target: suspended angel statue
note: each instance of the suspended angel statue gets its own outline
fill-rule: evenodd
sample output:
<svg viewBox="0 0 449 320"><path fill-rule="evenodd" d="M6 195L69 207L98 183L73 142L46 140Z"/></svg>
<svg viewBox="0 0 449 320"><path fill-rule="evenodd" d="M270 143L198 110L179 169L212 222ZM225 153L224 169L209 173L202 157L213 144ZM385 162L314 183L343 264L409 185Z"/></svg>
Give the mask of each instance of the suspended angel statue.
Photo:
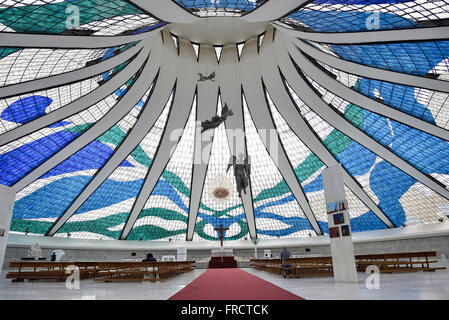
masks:
<svg viewBox="0 0 449 320"><path fill-rule="evenodd" d="M242 189L246 195L246 188L249 184L249 179L251 172L251 165L247 156L243 161L243 154L239 154L239 162L234 154L233 155L228 166L227 173L232 165L234 169L234 174L238 192L240 198Z"/></svg>
<svg viewBox="0 0 449 320"><path fill-rule="evenodd" d="M228 108L227 104L225 102L225 106L222 109L221 116L215 116L210 120L206 120L201 123L201 127L202 127L201 133L209 129L213 129L218 127L221 123L225 122L228 116L232 116L233 114L232 110Z"/></svg>

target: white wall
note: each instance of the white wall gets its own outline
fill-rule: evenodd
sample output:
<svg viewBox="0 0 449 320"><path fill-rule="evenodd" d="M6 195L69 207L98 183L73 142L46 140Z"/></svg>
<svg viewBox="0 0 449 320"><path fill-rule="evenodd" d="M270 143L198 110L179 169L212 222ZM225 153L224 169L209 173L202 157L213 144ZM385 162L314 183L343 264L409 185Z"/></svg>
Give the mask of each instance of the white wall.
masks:
<svg viewBox="0 0 449 320"><path fill-rule="evenodd" d="M70 238L49 237L35 236L11 233L8 239L8 247L29 247L38 242L42 248L60 248L114 250L175 250L179 247L185 247L189 250L209 250L221 247L219 241L214 242L208 241L186 242L188 241L177 242L173 241L169 242L158 241L104 240L86 240ZM353 233L353 242L358 243L371 242L433 237L438 236L449 236L449 222L412 226L404 228L397 228ZM318 236L298 238L280 239L261 239L257 246L261 249L266 248L276 248L302 246L316 246L329 245L329 236ZM242 249L255 249L250 240L237 240L235 241L225 241L223 245L227 248Z"/></svg>
<svg viewBox="0 0 449 320"><path fill-rule="evenodd" d="M66 253L62 260L89 261L117 261L130 257L131 252L137 252L137 258L142 258L150 251L160 259L164 255L176 255L177 248L181 246L187 248L187 259L192 260L207 260L212 249L219 248L219 242L156 242L134 241L86 240L29 236L10 234L6 254L4 267L8 268L9 262L25 256L30 246L37 242L41 245L44 257L49 258L52 250L59 248L63 249ZM435 250L440 257L442 253L449 258L449 223L439 223L430 225L356 233L353 234L354 248L355 254L405 252ZM258 246L259 258L262 254L263 249L271 249L274 257L279 257L282 247L287 246L292 254L297 255L309 253L314 254L331 255L328 236L288 239L260 240ZM249 239L239 241L224 241L225 248L234 248L234 255L239 259L246 259L254 257L254 248ZM310 249L310 252L305 252L306 248Z"/></svg>

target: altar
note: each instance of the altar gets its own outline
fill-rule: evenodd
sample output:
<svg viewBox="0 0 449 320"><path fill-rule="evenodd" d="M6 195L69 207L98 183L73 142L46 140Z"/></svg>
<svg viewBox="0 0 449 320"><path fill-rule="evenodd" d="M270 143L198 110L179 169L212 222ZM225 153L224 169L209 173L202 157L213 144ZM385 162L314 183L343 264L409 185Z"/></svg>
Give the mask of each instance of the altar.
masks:
<svg viewBox="0 0 449 320"><path fill-rule="evenodd" d="M220 227L214 229L219 233L220 245L220 249L212 249L211 254L211 258L209 262L209 268L237 268L237 262L234 258L232 249L226 248L226 250L223 246L224 232L230 228L225 228L221 224Z"/></svg>

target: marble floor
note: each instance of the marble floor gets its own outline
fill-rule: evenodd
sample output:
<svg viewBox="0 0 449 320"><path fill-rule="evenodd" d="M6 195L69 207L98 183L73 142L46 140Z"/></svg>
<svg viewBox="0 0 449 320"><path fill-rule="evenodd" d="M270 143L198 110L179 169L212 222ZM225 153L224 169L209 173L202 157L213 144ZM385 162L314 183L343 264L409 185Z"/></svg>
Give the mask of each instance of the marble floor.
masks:
<svg viewBox="0 0 449 320"><path fill-rule="evenodd" d="M297 279L285 279L280 276L248 268L244 270L306 299L317 300L341 299L362 300L390 299L409 300L434 299L449 299L449 273L446 269L434 272L425 272L394 274L380 274L379 289L367 289L365 284L368 274L359 273L359 282L355 284L336 284L332 278L328 277L305 278ZM67 300L106 300L110 299L121 300L165 300L183 288L203 273L206 269L196 269L191 272L160 282L152 283L109 283L95 282L91 280L84 280L80 282L80 289L67 289L64 282L49 282L37 281L17 283L13 283L5 278L6 271L1 274L0 285L0 300L20 300L47 299L56 300L60 299Z"/></svg>
<svg viewBox="0 0 449 320"><path fill-rule="evenodd" d="M36 299L45 300L141 300L166 300L201 275L207 269L196 269L192 271L166 280L162 282L128 283L107 283L90 280L81 280L79 289L67 289L65 282L47 281L27 281L14 283L5 278L6 272L1 273L0 286L0 300L32 300Z"/></svg>
<svg viewBox="0 0 449 320"><path fill-rule="evenodd" d="M446 269L433 272L400 273L392 274L379 274L379 289L368 289L366 285L366 281L369 275L364 273L358 273L359 283L349 284L335 283L334 279L330 277L296 278L284 279L283 277L262 271L251 269L244 269L248 272L304 298L310 300L449 300L449 273Z"/></svg>

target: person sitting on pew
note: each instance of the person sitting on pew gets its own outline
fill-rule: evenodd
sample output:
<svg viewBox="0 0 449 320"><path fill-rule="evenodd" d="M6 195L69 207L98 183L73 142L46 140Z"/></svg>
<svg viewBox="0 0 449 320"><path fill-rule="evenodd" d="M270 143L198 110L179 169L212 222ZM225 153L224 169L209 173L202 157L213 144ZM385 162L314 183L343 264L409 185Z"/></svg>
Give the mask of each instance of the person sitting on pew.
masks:
<svg viewBox="0 0 449 320"><path fill-rule="evenodd" d="M142 261L143 262L153 262L158 260L153 256L153 254L152 253L148 253L145 260L144 258Z"/></svg>
<svg viewBox="0 0 449 320"><path fill-rule="evenodd" d="M288 248L284 247L282 252L281 253L281 263L283 268L282 271L283 277L286 278L287 274L290 274L291 272L292 271L285 268L291 267L291 264L286 264L284 260L290 258L291 254L287 249Z"/></svg>

